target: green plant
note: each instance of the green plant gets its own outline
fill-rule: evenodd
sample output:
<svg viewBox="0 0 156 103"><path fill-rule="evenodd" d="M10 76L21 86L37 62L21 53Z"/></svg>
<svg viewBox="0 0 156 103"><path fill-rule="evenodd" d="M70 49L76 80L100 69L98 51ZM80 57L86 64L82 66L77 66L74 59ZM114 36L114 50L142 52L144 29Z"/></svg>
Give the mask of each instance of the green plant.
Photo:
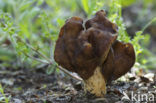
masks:
<svg viewBox="0 0 156 103"><path fill-rule="evenodd" d="M146 34L147 35L143 35L143 33L148 26L152 24L152 23L156 21L156 18L154 18L147 23L142 29L142 30L136 32L135 36L132 38L130 38L130 37L126 31L126 28L123 22L122 15L122 10L123 0L112 0L112 2L110 4L109 15L109 19L113 22L114 22L118 25L119 29L119 34L118 39L121 41L127 42L131 42L133 45L135 49L136 55L136 62L137 66L136 64L137 67L139 63L139 67L137 68L151 68L155 67L155 63L154 62L156 59L154 59L155 57L155 55L147 49L147 45L149 41L150 36ZM149 59L145 59L146 56ZM134 3L134 0L133 1Z"/></svg>
<svg viewBox="0 0 156 103"><path fill-rule="evenodd" d="M144 53L145 49L144 44L140 45L142 40L143 43L149 37L141 35L144 30L136 32L135 38L130 38L126 31L126 27L124 24L122 17L122 6L127 6L132 4L136 1L134 0L131 2L120 0L113 0L109 1L105 0L10 0L0 0L0 7L2 10L0 13L0 43L3 44L5 40L8 40L12 43L6 49L13 51L13 55L8 57L19 62L18 66L23 66L27 68L36 68L42 66L44 62L44 64L49 65L47 71L50 75L54 68L58 68L58 67L53 58L53 51L55 46L55 42L59 33L59 29L64 23L66 19L72 16L90 17L97 11L101 9L105 9L108 13L108 18L113 22L117 24L119 28L119 33L118 40L126 42L130 42L133 44L136 51L137 58L137 62L142 63L146 61L139 54ZM126 3L127 4L123 4L123 2ZM0 47L1 49L5 47ZM10 53L6 55L10 55Z"/></svg>
<svg viewBox="0 0 156 103"><path fill-rule="evenodd" d="M137 61L136 59L137 63L138 61L138 56L141 52L142 54L142 48L139 42L145 37L142 35L141 36L142 32L143 31L140 31L136 32L136 34L132 40L126 31L126 28L123 22L122 15L122 7L121 3L122 5L122 0L112 0L111 5L110 3L109 18L112 22L114 22L118 25L119 31L118 31L119 33L118 40L126 42L131 42L133 45L135 49Z"/></svg>
<svg viewBox="0 0 156 103"><path fill-rule="evenodd" d="M0 102L3 103L9 103L9 101L10 97L6 97L6 96L3 89L1 83L0 85Z"/></svg>

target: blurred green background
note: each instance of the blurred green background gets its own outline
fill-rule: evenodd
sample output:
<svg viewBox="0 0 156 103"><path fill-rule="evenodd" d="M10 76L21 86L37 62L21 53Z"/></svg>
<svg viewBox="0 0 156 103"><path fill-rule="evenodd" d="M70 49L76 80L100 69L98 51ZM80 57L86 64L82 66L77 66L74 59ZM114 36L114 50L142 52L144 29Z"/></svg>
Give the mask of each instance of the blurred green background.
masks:
<svg viewBox="0 0 156 103"><path fill-rule="evenodd" d="M96 11L103 9L105 10L109 19L110 20L115 23L119 26L119 35L118 39L125 42L130 42L134 45L137 57L136 65L134 66L147 70L156 69L156 46L155 48L156 42L156 0L0 0L0 68L11 68L15 69L22 68L38 68L43 66L43 64L28 57L31 57L39 59L45 61L43 57L39 55L29 47L31 46L37 51L41 52L53 61L53 52L59 31L61 27L64 23L66 19L73 16L77 16L81 17L85 19L92 17ZM53 64L52 66L48 66L46 70L49 74L55 68L57 64Z"/></svg>

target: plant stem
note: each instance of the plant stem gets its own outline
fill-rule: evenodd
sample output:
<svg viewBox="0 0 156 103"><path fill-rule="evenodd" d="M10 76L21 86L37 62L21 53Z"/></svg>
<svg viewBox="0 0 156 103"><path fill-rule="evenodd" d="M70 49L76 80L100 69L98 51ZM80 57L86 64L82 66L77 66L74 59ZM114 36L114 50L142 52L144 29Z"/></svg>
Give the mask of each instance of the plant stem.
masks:
<svg viewBox="0 0 156 103"><path fill-rule="evenodd" d="M26 46L34 51L45 59L47 61L44 61L40 59L34 57L27 54L24 54L27 56L33 59L34 60L38 61L39 62L51 65L54 65L54 63L47 57L36 49L27 43L20 39L20 41L26 45ZM83 80L79 77L73 75L68 71L60 66L57 66L60 70L71 77L80 81L81 81Z"/></svg>
<svg viewBox="0 0 156 103"><path fill-rule="evenodd" d="M38 58L36 58L32 56L25 53L24 53L26 56L32 59L45 64L49 64L49 62L42 60Z"/></svg>
<svg viewBox="0 0 156 103"><path fill-rule="evenodd" d="M74 78L80 81L83 81L81 78L73 75L68 71L60 66L57 66L60 70L67 74L73 78Z"/></svg>

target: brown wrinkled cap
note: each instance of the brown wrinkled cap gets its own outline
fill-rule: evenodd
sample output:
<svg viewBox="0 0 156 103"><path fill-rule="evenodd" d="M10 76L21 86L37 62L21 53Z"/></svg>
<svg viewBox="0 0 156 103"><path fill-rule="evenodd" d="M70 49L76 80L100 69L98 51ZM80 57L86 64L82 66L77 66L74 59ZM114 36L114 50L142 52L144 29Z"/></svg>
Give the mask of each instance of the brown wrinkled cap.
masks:
<svg viewBox="0 0 156 103"><path fill-rule="evenodd" d="M104 77L108 81L119 78L121 76L125 74L133 65L135 61L135 55L133 47L130 43L126 44L120 42L116 40L117 38L117 25L109 21L105 16L105 12L102 10L96 13L95 17L86 21L85 26L84 28L83 25L83 21L81 18L77 17L73 17L67 20L63 27L61 28L54 52L54 58L57 63L66 69L70 71L78 73L83 79L87 79L92 76L96 67L99 66L102 68L101 70Z"/></svg>
<svg viewBox="0 0 156 103"><path fill-rule="evenodd" d="M113 44L112 48L113 46L114 52L114 59L115 57L114 62L115 60L114 66L115 70L114 68L113 79L115 80L117 79L128 72L134 64L135 62L135 54L134 49L132 45L133 44L127 43L123 43L119 41L117 41Z"/></svg>
<svg viewBox="0 0 156 103"><path fill-rule="evenodd" d="M105 19L105 25L98 24L99 21L93 21L94 22L98 25L100 25L101 29L97 29L96 27L92 26L86 30L84 30L83 25L83 21L81 18L77 17L73 17L67 20L65 24L61 29L60 31L58 41L57 39L54 55L55 61L60 65L70 71L78 73L83 79L87 79L93 74L94 70L97 66L102 64L104 62L113 43L116 40L117 36L118 35L113 35L113 26L109 26L112 25L113 25L107 18L106 20L104 15L103 17L103 11L99 11L96 15L95 18L101 18L101 20ZM93 20L91 19L88 21L92 21ZM107 28L105 31L105 27Z"/></svg>
<svg viewBox="0 0 156 103"><path fill-rule="evenodd" d="M113 80L116 80L117 79L128 72L134 64L135 62L135 54L134 49L132 45L133 44L127 43L123 43L117 40L116 41L112 46L111 51L110 51L106 61L105 62L102 66L102 72L104 76L108 83L109 82Z"/></svg>
<svg viewBox="0 0 156 103"><path fill-rule="evenodd" d="M73 67L72 63L71 59L72 61L73 51L74 53L76 48L77 50L76 43L77 45L76 41L75 41L80 32L84 29L82 25L83 21L81 18L77 17L73 17L66 21L66 24L62 27L60 31L58 41L57 39L54 55L55 61L63 67L69 70L70 71L74 72L74 65Z"/></svg>
<svg viewBox="0 0 156 103"><path fill-rule="evenodd" d="M106 18L106 14L104 10L101 10L97 12L95 16L96 17L94 17L86 22L85 24L86 28L87 29L91 27L93 27L97 29L99 29L105 31L111 32L112 34L116 34L118 32L118 28L116 24L113 23Z"/></svg>

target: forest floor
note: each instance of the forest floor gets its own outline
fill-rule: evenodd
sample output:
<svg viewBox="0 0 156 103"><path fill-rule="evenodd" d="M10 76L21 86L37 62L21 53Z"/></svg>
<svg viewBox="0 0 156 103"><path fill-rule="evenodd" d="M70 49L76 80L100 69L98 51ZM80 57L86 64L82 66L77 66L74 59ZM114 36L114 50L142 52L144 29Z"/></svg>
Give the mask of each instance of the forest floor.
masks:
<svg viewBox="0 0 156 103"><path fill-rule="evenodd" d="M147 102L148 103L156 103L152 100L156 100L156 76L153 76L153 72L142 76L132 76L127 79L128 80L120 81L116 81L111 84L112 85L107 87L107 93L104 98L100 98L86 92L84 92L82 83L71 78L67 76L64 76L63 73L53 73L49 75L46 74L44 69L20 69L16 70L12 69L6 69L4 70L0 70L0 82L2 85L4 89L6 96L11 96L10 101L10 103L132 103L132 101L139 101L139 99L143 99L141 97L142 94L148 94L148 98L144 98L143 102L137 102L140 103L145 103L146 100ZM132 96L133 95L136 97L132 98Z"/></svg>

